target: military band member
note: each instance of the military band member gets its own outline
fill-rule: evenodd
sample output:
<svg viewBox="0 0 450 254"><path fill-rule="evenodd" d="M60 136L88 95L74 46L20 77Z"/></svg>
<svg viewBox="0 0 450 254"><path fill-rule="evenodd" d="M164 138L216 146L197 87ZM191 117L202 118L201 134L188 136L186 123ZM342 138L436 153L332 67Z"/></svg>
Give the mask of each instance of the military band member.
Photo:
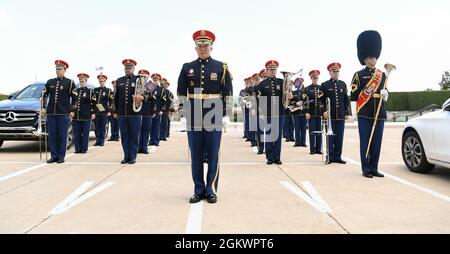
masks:
<svg viewBox="0 0 450 254"><path fill-rule="evenodd" d="M168 88L168 83L167 79L163 78L162 81L162 105L161 110L162 114L161 116L160 137L160 141L167 141L168 132L169 116L169 112L171 108L171 106L173 102L173 95L169 89Z"/></svg>
<svg viewBox="0 0 450 254"><path fill-rule="evenodd" d="M150 72L146 70L141 70L137 73L141 76L144 76L147 84L146 87L146 91L148 94L148 99L144 101L142 107L141 111L142 119L142 123L140 131L139 140L138 153L145 154L149 154L148 147L149 140L150 136L150 132L152 123L152 119L156 114L155 110L154 100L153 96L154 86L152 87L153 83L149 82L147 83Z"/></svg>
<svg viewBox="0 0 450 254"><path fill-rule="evenodd" d="M289 108L287 109L285 109L285 111L283 123L283 138L287 139L286 140L286 142L295 142L294 135L294 129L295 129L294 125L294 121L292 113ZM291 86L294 84L290 84Z"/></svg>
<svg viewBox="0 0 450 254"><path fill-rule="evenodd" d="M150 142L151 147L152 146L159 146L160 142L161 123L161 119L163 114L162 110L163 104L163 89L161 86L161 75L157 73L153 73L151 77L153 82L156 86L156 88L153 93L154 100L156 111L156 113L152 119Z"/></svg>
<svg viewBox="0 0 450 254"><path fill-rule="evenodd" d="M233 95L232 78L226 63L223 63L214 59L210 56L215 39L215 35L211 32L206 30L201 30L194 33L193 38L195 42L198 59L192 62L184 64L179 76L177 92L181 101L180 107L187 119L188 139L191 157L191 166L193 179L195 186L194 195L190 198L190 203L197 203L206 198L209 203L216 203L219 177L219 155L222 133L222 125L231 114L233 99ZM208 164L208 171L205 185L204 172L204 156L206 153Z"/></svg>
<svg viewBox="0 0 450 254"><path fill-rule="evenodd" d="M101 74L97 76L100 86L94 89L94 93L96 101L94 107L96 116L94 121L95 125L95 130L96 142L93 146L104 146L106 135L106 127L108 123L108 119L111 115L111 107L114 96L113 91L105 86L106 82L108 78L106 75Z"/></svg>
<svg viewBox="0 0 450 254"><path fill-rule="evenodd" d="M336 62L330 64L327 68L331 77L331 79L321 84L321 90L324 96L322 97L321 101L325 109L323 115L324 119L330 118L334 135L329 136L328 145L329 150L327 153L329 157L327 161L330 165L332 163L347 164L342 158L343 138L344 138L345 122L349 117L350 113L350 102L346 83L338 79L341 68L341 64ZM329 107L331 112L328 112L326 107L327 99L329 99L330 103Z"/></svg>
<svg viewBox="0 0 450 254"><path fill-rule="evenodd" d="M257 147L257 145L259 149L258 142L258 106L257 102L259 94L257 90L257 85L252 78L253 77L249 77L249 86L247 90L247 92L250 96L248 101L249 117L249 138L251 146L252 147Z"/></svg>
<svg viewBox="0 0 450 254"><path fill-rule="evenodd" d="M59 60L55 60L56 70L56 78L48 80L45 86L42 94L43 108L41 114L48 117L47 118L48 142L50 147L51 157L46 163L64 163L66 154L68 129L70 122L70 118L74 116L71 112L71 98L73 98L76 87L73 81L65 77L65 73L69 66L65 61Z"/></svg>
<svg viewBox="0 0 450 254"><path fill-rule="evenodd" d="M365 68L355 74L352 81L351 101L357 101L357 108L358 124L360 140L360 148L361 164L364 177L370 178L377 177L385 177L379 171L378 165L380 156L383 135L384 125L387 117L384 102L382 104L378 120L376 123L375 130L369 152L369 158L366 158L366 153L369 145L369 141L376 114L381 98L386 102L388 98L388 91L383 87L386 80L386 75L380 70L376 68L377 61L381 54L382 44L382 40L380 34L376 31L365 31L359 35L357 42L358 56L360 62Z"/></svg>
<svg viewBox="0 0 450 254"><path fill-rule="evenodd" d="M306 91L303 85L305 80L301 77L293 83L296 89L293 93L293 99L291 100L291 104L294 111L295 112L291 112L293 116L294 121L295 135L295 143L294 147L306 147L306 141L307 121L305 116L307 108L306 102L307 96Z"/></svg>
<svg viewBox="0 0 450 254"><path fill-rule="evenodd" d="M261 82L258 86L258 90L260 93L259 105L260 111L260 116L264 121L266 132L266 142L264 143L266 151L267 164L270 165L274 164L282 165L281 157L282 135L283 120L284 114L284 109L282 101L283 93L283 80L276 77L279 64L276 60L271 60L266 63L267 75L267 79Z"/></svg>
<svg viewBox="0 0 450 254"><path fill-rule="evenodd" d="M170 82L167 82L166 86L168 87L166 88L169 92L169 101L168 108L169 106L168 121L166 137L169 138L170 138L171 120L175 112L175 105L174 94L169 90L170 84Z"/></svg>
<svg viewBox="0 0 450 254"><path fill-rule="evenodd" d="M310 154L322 154L322 134L320 133L322 124L321 122L322 118L323 110L323 106L321 100L323 93L320 89L319 81L320 71L314 70L309 73L309 75L312 81L312 84L306 88L307 97L308 102L308 109L306 115L306 119L308 120L310 141Z"/></svg>
<svg viewBox="0 0 450 254"><path fill-rule="evenodd" d="M256 114L256 133L255 131L256 137L255 139L258 150L257 153L259 155L263 155L265 150L264 135L264 123L265 123L264 119L261 119L261 113L259 109L259 100L261 95L261 91L258 90L258 87L261 82L261 78L259 73L257 73L252 76L252 78L254 86L254 90L253 90L255 106Z"/></svg>
<svg viewBox="0 0 450 254"><path fill-rule="evenodd" d="M146 98L140 94L135 96L135 92L137 80L138 77L134 75L135 67L137 64L136 60L127 59L122 62L124 66L125 76L118 79L116 90L114 97L114 104L115 112L114 117L119 120L119 125L121 136L122 146L124 154L124 158L121 162L121 164L135 164L137 156L139 141L139 130L141 129L142 121L142 117L140 112L135 112L133 108L133 102L143 102Z"/></svg>
<svg viewBox="0 0 450 254"><path fill-rule="evenodd" d="M91 121L96 119L93 102L97 101L93 90L87 87L87 81L90 75L83 73L78 74L80 87L75 90L75 96L72 102L72 106L71 113L74 115L72 119L73 130L74 136L75 152L76 154L80 153L83 154L87 153L88 149L89 137Z"/></svg>
<svg viewBox="0 0 450 254"><path fill-rule="evenodd" d="M109 141L119 141L120 138L119 129L118 119L114 118L115 117L111 114L108 118L109 118L111 133L111 135ZM113 80L112 82L113 90L112 92L113 98L111 102L111 112L114 112L113 105L114 107L114 96L116 88L116 80Z"/></svg>
<svg viewBox="0 0 450 254"><path fill-rule="evenodd" d="M239 96L239 104L241 107L242 114L243 118L244 134L243 139L246 139L244 140L249 141L249 133L248 135L249 126L248 113L249 109L247 107L246 99L247 99L249 95L246 90L249 86L249 79L247 78L245 79L244 80L245 84L245 88L240 91Z"/></svg>

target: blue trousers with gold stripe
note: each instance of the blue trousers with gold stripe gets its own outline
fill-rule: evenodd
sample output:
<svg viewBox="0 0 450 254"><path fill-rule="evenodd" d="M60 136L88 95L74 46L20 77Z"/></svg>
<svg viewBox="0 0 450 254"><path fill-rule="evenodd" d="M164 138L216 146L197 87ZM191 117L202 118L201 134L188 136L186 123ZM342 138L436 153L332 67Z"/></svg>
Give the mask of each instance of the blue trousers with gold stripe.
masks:
<svg viewBox="0 0 450 254"><path fill-rule="evenodd" d="M294 118L295 132L295 140L297 145L306 145L306 137L307 121L305 116L295 115L292 117Z"/></svg>
<svg viewBox="0 0 450 254"><path fill-rule="evenodd" d="M94 121L95 127L96 144L103 144L105 143L106 127L108 120L107 116L105 115L96 115L96 117Z"/></svg>
<svg viewBox="0 0 450 254"><path fill-rule="evenodd" d="M67 142L68 128L70 123L69 116L61 115L47 115L47 119L48 141L51 154L51 158L55 160L64 160L65 158L67 147Z"/></svg>
<svg viewBox="0 0 450 254"><path fill-rule="evenodd" d="M330 136L328 144L329 150L330 161L334 161L341 160L343 146L343 142L345 126L345 120L332 120L331 122L334 135Z"/></svg>
<svg viewBox="0 0 450 254"><path fill-rule="evenodd" d="M137 156L139 141L139 137L142 121L142 116L135 116L133 117L119 117L119 122L120 132L122 137L121 141L124 154L124 160L128 161L132 160L136 160Z"/></svg>
<svg viewBox="0 0 450 254"><path fill-rule="evenodd" d="M158 113L154 118L152 118L151 130L149 131L151 132L150 137L150 141L151 145L159 145L160 141L160 131L161 121L161 117Z"/></svg>
<svg viewBox="0 0 450 254"><path fill-rule="evenodd" d="M150 135L151 128L152 122L152 117L150 116L143 116L142 119L142 123L140 131L138 152L139 151L142 152L148 152L148 147Z"/></svg>
<svg viewBox="0 0 450 254"><path fill-rule="evenodd" d="M268 117L265 123L266 127L266 143L265 141L266 156L267 160L276 161L282 160L281 159L282 137L282 132L284 117L280 116L281 117Z"/></svg>
<svg viewBox="0 0 450 254"><path fill-rule="evenodd" d="M374 120L362 117L358 117L358 125L360 140L360 151L362 171L369 174L378 172L378 165L380 157L381 148L385 121L381 120L377 121L377 122L370 149L369 157L367 160L366 155L367 149Z"/></svg>
<svg viewBox="0 0 450 254"><path fill-rule="evenodd" d="M75 148L75 152L79 152L78 153L82 152L84 153L88 151L89 135L91 123L91 121L80 121L74 120L72 125L73 125L74 140Z"/></svg>
<svg viewBox="0 0 450 254"><path fill-rule="evenodd" d="M192 130L187 132L189 145L191 156L191 165L192 175L195 187L194 190L195 195L210 194L217 194L219 177L219 154L222 132L221 130L217 130L207 131L208 130L196 131ZM206 182L205 184L204 169L204 159L205 153L208 161L208 172L206 178Z"/></svg>
<svg viewBox="0 0 450 254"><path fill-rule="evenodd" d="M309 122L310 150L312 152L318 153L321 152L322 148L322 134L316 133L313 132L321 131L321 118L319 117L313 117L313 115L309 121Z"/></svg>

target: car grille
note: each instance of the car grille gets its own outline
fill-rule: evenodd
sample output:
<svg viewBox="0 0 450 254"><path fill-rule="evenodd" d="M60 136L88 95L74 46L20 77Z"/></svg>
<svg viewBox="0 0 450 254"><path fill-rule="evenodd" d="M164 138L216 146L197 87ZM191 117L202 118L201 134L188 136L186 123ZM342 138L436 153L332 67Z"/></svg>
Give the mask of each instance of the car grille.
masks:
<svg viewBox="0 0 450 254"><path fill-rule="evenodd" d="M37 120L38 120L38 113L34 111L29 111L9 110L1 110L0 113L0 127L31 127L35 125Z"/></svg>

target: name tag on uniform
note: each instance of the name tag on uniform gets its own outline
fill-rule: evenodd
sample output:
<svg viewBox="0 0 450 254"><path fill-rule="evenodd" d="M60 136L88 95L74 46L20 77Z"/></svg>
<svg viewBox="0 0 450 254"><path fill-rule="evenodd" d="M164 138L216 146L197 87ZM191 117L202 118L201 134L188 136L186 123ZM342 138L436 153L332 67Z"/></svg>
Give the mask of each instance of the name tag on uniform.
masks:
<svg viewBox="0 0 450 254"><path fill-rule="evenodd" d="M333 91L335 90L331 88L329 89L327 90L329 91Z"/></svg>
<svg viewBox="0 0 450 254"><path fill-rule="evenodd" d="M371 79L373 77L371 76L364 76L363 79Z"/></svg>
<svg viewBox="0 0 450 254"><path fill-rule="evenodd" d="M52 89L56 87L54 86L50 86L51 89L52 87Z"/></svg>
<svg viewBox="0 0 450 254"><path fill-rule="evenodd" d="M124 83L122 83L117 86L124 86Z"/></svg>
<svg viewBox="0 0 450 254"><path fill-rule="evenodd" d="M210 80L215 81L219 80L218 79L218 74L216 73L211 73L210 78Z"/></svg>

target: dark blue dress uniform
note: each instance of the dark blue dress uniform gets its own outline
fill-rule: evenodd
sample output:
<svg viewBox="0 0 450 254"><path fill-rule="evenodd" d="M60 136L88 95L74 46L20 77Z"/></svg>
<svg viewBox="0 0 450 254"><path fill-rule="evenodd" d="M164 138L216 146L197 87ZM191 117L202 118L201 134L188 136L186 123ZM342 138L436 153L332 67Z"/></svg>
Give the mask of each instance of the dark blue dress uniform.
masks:
<svg viewBox="0 0 450 254"><path fill-rule="evenodd" d="M111 114L111 115L109 118L111 133L111 135L109 141L119 141L120 135L119 128L118 119L114 118L113 114ZM112 83L114 87L113 92L112 90L113 98L111 102L111 112L115 112L114 107L114 100L115 88L115 84L116 80L115 79Z"/></svg>
<svg viewBox="0 0 450 254"><path fill-rule="evenodd" d="M162 106L161 110L163 113L161 117L160 139L162 141L167 141L168 134L169 118L169 112L173 102L173 95L170 90L166 89L167 88L162 88Z"/></svg>
<svg viewBox="0 0 450 254"><path fill-rule="evenodd" d="M366 158L366 153L372 128L376 114L378 105L380 101L380 92L383 88L386 77L383 72L381 83L379 87L372 95L369 101L361 108L357 114L358 118L358 124L360 139L360 150L361 162L363 173L373 174L378 172L378 166L382 142L384 128L384 124L387 118L386 110L383 102L376 126L369 155L369 159ZM374 75L375 69L371 69L367 67L355 74L352 81L351 101L357 101L360 94Z"/></svg>
<svg viewBox="0 0 450 254"><path fill-rule="evenodd" d="M331 122L332 128L334 135L329 137L328 151L329 157L329 162L343 162L342 157L342 151L344 134L345 126L345 117L350 115L350 103L348 95L347 85L343 81L331 79L321 84L321 90L324 95L321 101L324 106L328 97L330 100L330 112L328 112Z"/></svg>
<svg viewBox="0 0 450 254"><path fill-rule="evenodd" d="M134 112L133 107L133 96L135 92L137 80L138 76L134 75L125 76L120 78L116 81L117 85L114 100L115 113L119 115L119 125L121 136L122 146L124 154L124 158L123 163L133 163L136 161L139 142L139 130L141 129L142 121L142 117L140 112Z"/></svg>
<svg viewBox="0 0 450 254"><path fill-rule="evenodd" d="M245 89L247 90L245 91L251 96L247 99L249 99L249 105L248 112L249 113L248 120L248 138L251 143L251 146L254 147L258 146L258 150L260 143L257 141L260 141L260 138L258 134L258 99L259 93L256 86L252 85Z"/></svg>
<svg viewBox="0 0 450 254"><path fill-rule="evenodd" d="M295 129L294 125L294 121L293 116L288 108L285 111L283 125L283 137L287 140L285 141L289 142L294 140L294 129Z"/></svg>
<svg viewBox="0 0 450 254"><path fill-rule="evenodd" d="M62 77L48 80L44 88L42 97L43 101L43 108L46 109L47 115L47 121L48 139L51 155L51 162L63 162L66 154L68 129L70 122L69 116L71 108L71 99L74 95L74 92L76 88L73 80Z"/></svg>
<svg viewBox="0 0 450 254"><path fill-rule="evenodd" d="M241 107L241 109L243 120L244 134L243 138L248 140L249 135L248 134L248 129L249 125L248 121L248 110L244 101L244 98L247 98L248 94L247 94L245 89L242 89L239 94L239 103Z"/></svg>
<svg viewBox="0 0 450 254"><path fill-rule="evenodd" d="M297 108L299 109L291 113L293 115L295 131L295 147L306 147L306 140L307 122L305 114L307 109L306 106L306 101L307 97L306 90L302 88L292 92L293 94L293 98L291 102L293 108ZM304 107L297 106L297 103L302 103Z"/></svg>
<svg viewBox="0 0 450 254"><path fill-rule="evenodd" d="M160 112L162 112L163 102L163 89L162 87L158 85L152 94L153 96L153 100L154 104L155 112L156 113L152 119L150 145L153 146L159 146L160 142L161 126L161 118Z"/></svg>
<svg viewBox="0 0 450 254"><path fill-rule="evenodd" d="M141 110L142 118L142 126L140 131L139 142L138 152L141 153L148 154L148 148L151 131L152 122L153 116L157 113L155 104L154 91L156 90L156 86L154 89L150 89L148 86L147 89L146 93L148 94L148 98L147 100L143 102L143 105Z"/></svg>
<svg viewBox="0 0 450 254"><path fill-rule="evenodd" d="M379 177L384 177L379 172L378 166L380 155L384 128L384 124L387 118L386 110L382 102L378 120L376 124L368 158L366 157L366 153L369 146L369 141L372 129L376 116L378 106L382 98L380 95L386 81L386 74L377 69L372 69L367 67L355 73L352 83L351 101L357 101L357 107L358 125L360 140L360 152L363 175L370 178L374 176ZM380 34L376 31L365 31L359 35L357 42L358 56L361 65L365 65L365 59L368 57L374 57L378 59L381 53L382 45L382 40Z"/></svg>
<svg viewBox="0 0 450 254"><path fill-rule="evenodd" d="M315 85L313 84L305 88L306 90L308 105L307 113L309 113L311 117L308 122L309 126L310 146L310 150L312 154L322 154L322 134L320 133L321 129L321 122L323 114L323 103L322 105L321 100L323 93L320 89L320 85Z"/></svg>
<svg viewBox="0 0 450 254"><path fill-rule="evenodd" d="M111 113L111 107L114 96L114 94L112 90L108 88L104 87L99 87L94 89L95 103L95 111L96 117L94 121L95 127L96 145L103 145L105 142L106 131L106 127L108 122L108 116L107 118L108 113ZM102 112L97 105L102 105Z"/></svg>
<svg viewBox="0 0 450 254"><path fill-rule="evenodd" d="M72 102L72 113L74 113L74 117L72 121L74 135L75 153L86 153L88 150L89 135L91 123L91 116L95 113L94 108L93 101L96 101L93 90L86 87L80 88L75 89L75 96Z"/></svg>
<svg viewBox="0 0 450 254"><path fill-rule="evenodd" d="M282 131L285 109L282 102L283 90L282 92L283 81L282 79L270 77L260 83L257 88L260 93L259 104L260 115L265 117L264 123L266 131L265 151L268 162L281 162Z"/></svg>
<svg viewBox="0 0 450 254"><path fill-rule="evenodd" d="M206 59L198 59L190 63L184 64L179 76L177 92L180 98L189 98L183 105L182 113L186 116L187 122L189 147L191 152L192 170L192 174L195 187L194 193L196 197L203 197L205 194L209 196L215 196L218 190L219 172L219 152L221 143L222 129L222 121L223 117L227 112L229 100L233 95L232 78L225 64L210 57ZM206 178L206 185L204 179L204 154L206 153L208 164L208 172ZM215 115L210 119L211 114Z"/></svg>

